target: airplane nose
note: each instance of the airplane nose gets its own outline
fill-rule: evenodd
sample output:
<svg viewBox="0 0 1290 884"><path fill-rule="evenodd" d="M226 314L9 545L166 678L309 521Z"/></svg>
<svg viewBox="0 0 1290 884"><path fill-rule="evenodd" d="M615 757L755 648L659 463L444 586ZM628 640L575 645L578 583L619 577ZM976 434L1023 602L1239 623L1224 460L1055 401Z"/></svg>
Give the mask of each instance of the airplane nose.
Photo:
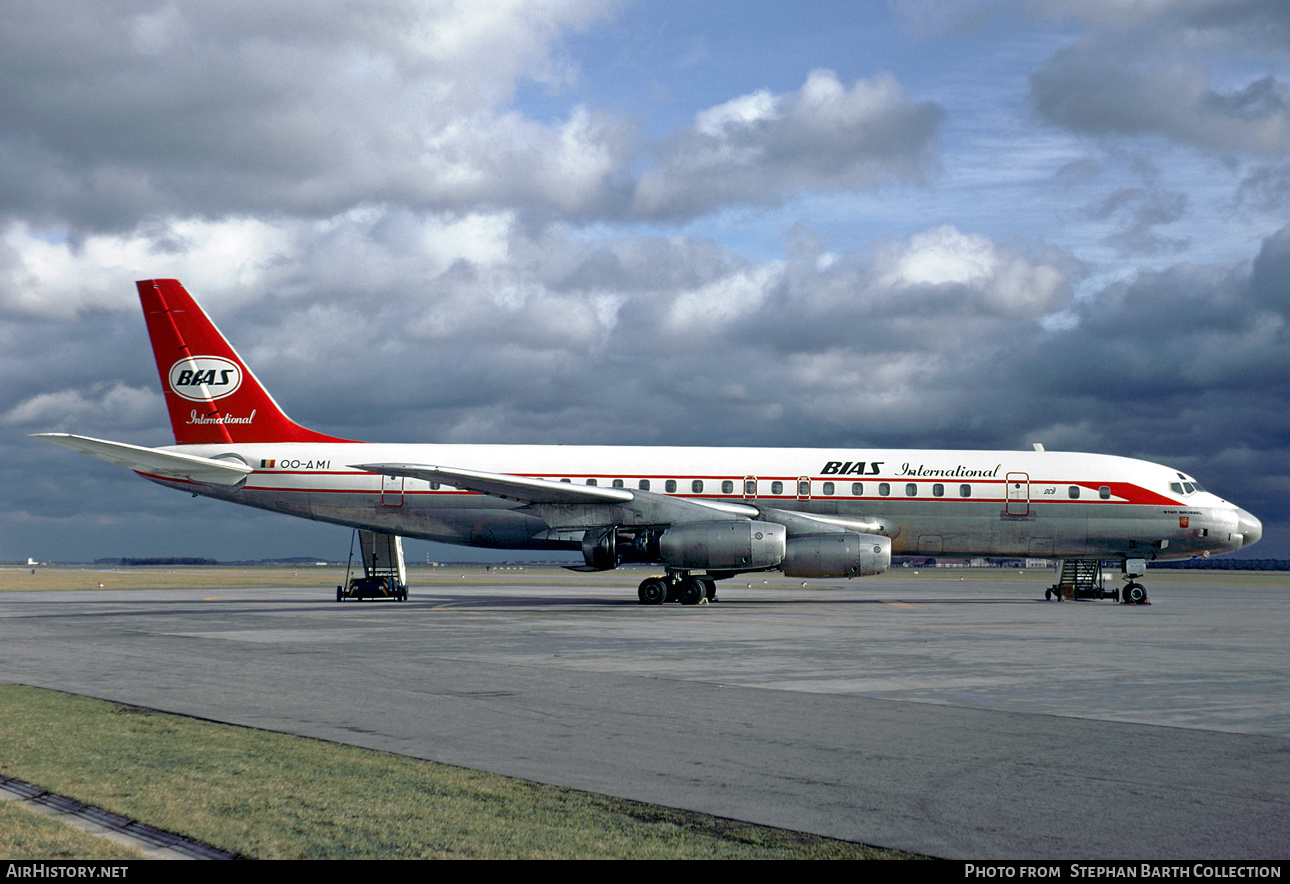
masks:
<svg viewBox="0 0 1290 884"><path fill-rule="evenodd" d="M1263 531L1261 521L1245 510L1237 508L1238 529L1243 537L1242 547L1248 547L1261 539Z"/></svg>

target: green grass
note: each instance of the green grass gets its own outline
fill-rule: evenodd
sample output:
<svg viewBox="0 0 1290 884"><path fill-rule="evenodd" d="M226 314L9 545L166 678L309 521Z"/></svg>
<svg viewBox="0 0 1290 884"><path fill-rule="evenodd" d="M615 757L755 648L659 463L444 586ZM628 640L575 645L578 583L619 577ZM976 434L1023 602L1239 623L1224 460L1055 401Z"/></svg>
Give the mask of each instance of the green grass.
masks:
<svg viewBox="0 0 1290 884"><path fill-rule="evenodd" d="M9 861L38 860L137 860L145 858L142 853L109 840L80 830L55 817L38 813L21 806L17 801L5 800L0 802L0 856Z"/></svg>
<svg viewBox="0 0 1290 884"><path fill-rule="evenodd" d="M0 773L249 858L892 858L902 855L839 841L560 788L349 746L213 723L24 686L0 684ZM0 817L0 853L11 843L21 852L25 838Z"/></svg>

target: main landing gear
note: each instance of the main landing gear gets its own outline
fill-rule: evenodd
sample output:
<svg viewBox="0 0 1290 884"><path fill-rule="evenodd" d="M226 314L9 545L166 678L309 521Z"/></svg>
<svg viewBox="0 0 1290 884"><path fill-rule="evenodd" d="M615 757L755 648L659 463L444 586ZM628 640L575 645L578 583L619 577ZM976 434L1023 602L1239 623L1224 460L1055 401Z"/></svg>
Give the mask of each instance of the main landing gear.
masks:
<svg viewBox="0 0 1290 884"><path fill-rule="evenodd" d="M684 605L695 605L718 601L716 590L716 581L706 577L698 577L682 573L670 573L665 576L648 578L641 583L638 589L639 603L643 605L658 605L667 602L676 601Z"/></svg>

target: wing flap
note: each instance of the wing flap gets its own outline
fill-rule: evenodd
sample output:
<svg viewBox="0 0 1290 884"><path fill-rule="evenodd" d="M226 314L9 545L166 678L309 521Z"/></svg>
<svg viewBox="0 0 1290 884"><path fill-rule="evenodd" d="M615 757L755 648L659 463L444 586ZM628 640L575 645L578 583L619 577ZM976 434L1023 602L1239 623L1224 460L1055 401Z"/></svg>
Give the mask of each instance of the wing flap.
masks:
<svg viewBox="0 0 1290 884"><path fill-rule="evenodd" d="M219 460L62 433L46 433L31 436L141 473L172 479L188 480L203 484L235 486L253 472L252 468L240 462Z"/></svg>

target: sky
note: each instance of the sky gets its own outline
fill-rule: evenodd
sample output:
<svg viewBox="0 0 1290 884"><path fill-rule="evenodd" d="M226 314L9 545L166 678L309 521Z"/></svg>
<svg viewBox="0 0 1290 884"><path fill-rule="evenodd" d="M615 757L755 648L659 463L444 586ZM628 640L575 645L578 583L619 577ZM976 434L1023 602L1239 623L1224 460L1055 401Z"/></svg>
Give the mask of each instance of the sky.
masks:
<svg viewBox="0 0 1290 884"><path fill-rule="evenodd" d="M335 3L8 0L0 26L0 561L90 561L98 557L180 555L232 560L298 555L344 558L350 531L174 493L121 469L27 437L34 432L69 432L149 446L173 443L133 281L179 277L294 420L331 435L375 441L961 448L1093 451L1167 463L1264 520L1265 540L1241 555L1290 558L1290 5L1278 0L894 0L890 3L573 0L357 0ZM470 558L468 550L409 543L409 558Z"/></svg>

